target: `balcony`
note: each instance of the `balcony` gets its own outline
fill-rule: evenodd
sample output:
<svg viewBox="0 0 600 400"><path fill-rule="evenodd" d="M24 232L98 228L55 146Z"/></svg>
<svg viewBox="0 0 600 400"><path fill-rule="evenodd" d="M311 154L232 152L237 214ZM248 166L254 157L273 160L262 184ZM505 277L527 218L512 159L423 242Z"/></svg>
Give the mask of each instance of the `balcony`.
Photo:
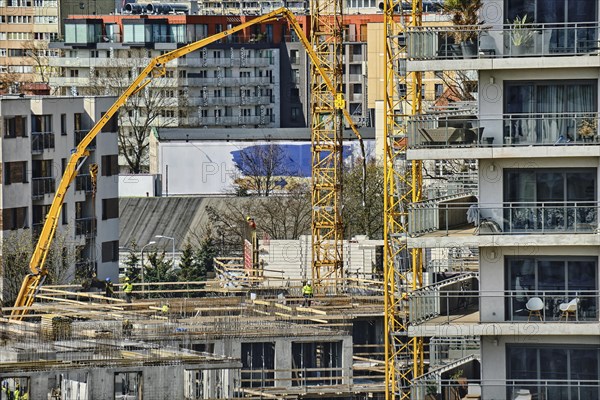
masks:
<svg viewBox="0 0 600 400"><path fill-rule="evenodd" d="M31 137L31 148L32 154L39 154L43 153L46 149L54 149L55 145L55 135L51 132L32 132Z"/></svg>
<svg viewBox="0 0 600 400"><path fill-rule="evenodd" d="M92 237L96 235L97 224L96 223L96 218L88 217L84 218L79 218L75 220L75 234L78 236L84 236L87 238Z"/></svg>
<svg viewBox="0 0 600 400"><path fill-rule="evenodd" d="M229 116L227 117L202 117L198 118L198 125L214 126L227 125L233 126L244 125L262 125L267 124L271 121L268 116L264 116L264 121L261 122L261 116Z"/></svg>
<svg viewBox="0 0 600 400"><path fill-rule="evenodd" d="M426 148L471 147L558 146L585 145L598 145L600 141L598 134L598 125L600 117L598 113L537 113L535 114L505 114L499 115L471 116L425 115L411 117L408 122L408 146L412 149Z"/></svg>
<svg viewBox="0 0 600 400"><path fill-rule="evenodd" d="M496 27L486 26L427 26L409 28L406 39L408 57L414 61L431 60L462 60L455 65L462 69L511 68L511 58L532 57L546 57L571 56L589 54L598 54L599 46L598 30L599 26L598 21L588 23L536 24L527 24L520 26L509 24ZM453 62L451 67L439 68L435 62L426 70L441 69L457 69ZM472 38L472 42L459 44L457 36ZM488 63L471 63L464 60L484 60Z"/></svg>
<svg viewBox="0 0 600 400"><path fill-rule="evenodd" d="M413 237L435 232L448 236L452 231L473 235L519 235L586 234L595 233L598 229L598 215L599 203L595 201L569 202L538 202L534 203L522 202L517 203L507 202L491 205L476 203L445 202L438 199L409 204L409 234Z"/></svg>
<svg viewBox="0 0 600 400"><path fill-rule="evenodd" d="M205 78L188 78L188 85L191 87L199 87L206 86L211 88L218 87L258 86L273 84L270 77L241 77L237 78L231 77L223 77L219 78L213 77L207 77Z"/></svg>
<svg viewBox="0 0 600 400"><path fill-rule="evenodd" d="M91 175L89 174L78 174L75 179L75 190L78 191L82 191L86 193L91 193L93 190Z"/></svg>
<svg viewBox="0 0 600 400"><path fill-rule="evenodd" d="M88 134L89 130L76 130L74 134L74 147L77 147L87 134ZM96 148L96 138L94 138L87 147L88 150L92 150Z"/></svg>
<svg viewBox="0 0 600 400"><path fill-rule="evenodd" d="M39 199L43 198L47 194L54 193L55 189L55 179L52 177L37 177L39 178L34 177L31 181L32 189L32 199Z"/></svg>

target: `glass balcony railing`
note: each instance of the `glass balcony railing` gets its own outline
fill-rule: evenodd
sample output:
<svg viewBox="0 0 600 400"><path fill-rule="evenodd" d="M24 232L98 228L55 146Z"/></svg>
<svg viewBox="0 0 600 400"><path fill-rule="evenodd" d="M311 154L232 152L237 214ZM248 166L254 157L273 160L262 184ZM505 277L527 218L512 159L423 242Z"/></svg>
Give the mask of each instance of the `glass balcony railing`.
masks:
<svg viewBox="0 0 600 400"><path fill-rule="evenodd" d="M503 322L525 322L548 323L567 322L571 323L598 322L600 294L599 290L578 290L577 286L582 283L568 282L570 290L559 290L558 287L565 288L565 282L559 283L549 280L537 282L538 289L523 287L518 290L494 291L481 291L468 289L476 284L475 278L465 275L465 279L440 283L422 288L411 293L408 302L411 323L416 325L430 321L435 324L458 323L499 323L497 315L501 304L504 304ZM479 318L457 320L461 317L479 312Z"/></svg>
<svg viewBox="0 0 600 400"><path fill-rule="evenodd" d="M425 115L410 117L408 121L408 136L409 148L441 148L450 147L529 146L584 145L599 144L598 125L600 117L598 113L547 113L525 114L515 114L492 115L480 116L463 116Z"/></svg>
<svg viewBox="0 0 600 400"><path fill-rule="evenodd" d="M588 234L597 232L599 228L598 219L599 203L595 201L565 202L506 202L496 205L450 202L445 203L437 200L430 200L422 202L414 203L409 205L409 224L408 231L411 236L418 236L433 232L442 232L446 235L454 231L461 232L466 235L555 234L571 233L576 234Z"/></svg>
<svg viewBox="0 0 600 400"><path fill-rule="evenodd" d="M406 36L407 51L409 59L418 60L429 60L433 59L446 60L469 58L546 57L598 53L599 47L599 22L577 23L527 24L517 26L510 24L497 27L485 26L434 26L410 27Z"/></svg>
<svg viewBox="0 0 600 400"><path fill-rule="evenodd" d="M36 199L43 198L45 194L49 194L54 193L55 189L55 179L52 177L41 177L35 178L35 177L31 179L32 191L32 198Z"/></svg>
<svg viewBox="0 0 600 400"><path fill-rule="evenodd" d="M51 132L32 132L31 139L32 153L38 154L41 153L47 149L53 149L55 146L55 135Z"/></svg>

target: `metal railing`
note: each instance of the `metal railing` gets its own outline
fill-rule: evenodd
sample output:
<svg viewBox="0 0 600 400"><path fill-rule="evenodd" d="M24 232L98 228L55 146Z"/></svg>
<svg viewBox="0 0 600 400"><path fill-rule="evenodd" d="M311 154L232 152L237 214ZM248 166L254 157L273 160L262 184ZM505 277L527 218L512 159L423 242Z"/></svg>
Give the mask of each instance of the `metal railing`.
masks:
<svg viewBox="0 0 600 400"><path fill-rule="evenodd" d="M479 357L481 348L480 338L473 336L467 336L463 337L432 337L429 342L429 347L430 361L431 369L441 365L446 365L451 362L462 359L466 357L473 356Z"/></svg>
<svg viewBox="0 0 600 400"><path fill-rule="evenodd" d="M433 26L409 27L406 36L407 49L408 57L414 60L428 60L432 59L447 60L469 58L534 57L546 57L597 53L599 49L598 22L584 22L580 23L555 23L541 24L537 23L520 25L508 24L494 27L482 25L474 26Z"/></svg>
<svg viewBox="0 0 600 400"><path fill-rule="evenodd" d="M32 153L42 153L44 150L54 148L55 146L55 135L51 132L31 132L31 145Z"/></svg>
<svg viewBox="0 0 600 400"><path fill-rule="evenodd" d="M35 178L35 177L31 179L32 191L32 197L35 199L43 198L45 194L49 194L54 193L55 189L55 181L54 177L41 177Z"/></svg>
<svg viewBox="0 0 600 400"><path fill-rule="evenodd" d="M479 319L466 321L461 323L497 323L499 317L502 322L541 323L556 323L560 322L577 323L599 322L600 291L571 288L567 290L543 289L495 290L476 290L477 276L472 272L416 290L409 295L408 304L410 323L416 325L432 320L437 324L447 324L465 315L479 312ZM553 282L540 282L538 286L552 287Z"/></svg>
<svg viewBox="0 0 600 400"><path fill-rule="evenodd" d="M93 189L92 184L91 175L89 174L78 174L75 179L75 190L78 191L83 191L87 193L91 193Z"/></svg>
<svg viewBox="0 0 600 400"><path fill-rule="evenodd" d="M598 134L598 125L600 121L600 114L593 112L581 113L555 113L511 114L480 116L464 116L430 115L411 117L408 122L408 134L409 148L430 148L471 146L478 147L503 146L523 146L540 145L545 146L568 145L598 145L600 141Z"/></svg>
<svg viewBox="0 0 600 400"><path fill-rule="evenodd" d="M79 218L75 220L75 227L76 225L75 234L78 236L83 236L87 237L94 236L96 233L97 227L96 218L90 217L83 218Z"/></svg>
<svg viewBox="0 0 600 400"><path fill-rule="evenodd" d="M449 234L452 230L465 230L473 229L474 235L538 234L562 234L566 233L581 234L595 233L599 229L598 220L598 213L599 203L595 201L567 202L508 202L492 205L472 203L441 203L438 199L409 204L409 235L414 236L419 236L430 232L439 231Z"/></svg>

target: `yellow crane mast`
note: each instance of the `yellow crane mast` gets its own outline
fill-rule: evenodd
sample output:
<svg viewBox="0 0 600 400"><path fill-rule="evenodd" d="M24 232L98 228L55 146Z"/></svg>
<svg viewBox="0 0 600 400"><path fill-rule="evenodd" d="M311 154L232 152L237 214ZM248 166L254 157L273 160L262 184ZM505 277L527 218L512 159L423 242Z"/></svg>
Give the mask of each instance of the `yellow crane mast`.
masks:
<svg viewBox="0 0 600 400"><path fill-rule="evenodd" d="M343 275L343 228L341 211L342 183L342 169L343 119L345 104L342 92L342 49L343 29L342 0L311 0L311 44L318 60L312 63L311 70L312 193L312 277L318 291L325 287L337 289L342 283ZM334 90L329 90L326 80L331 82Z"/></svg>
<svg viewBox="0 0 600 400"><path fill-rule="evenodd" d="M408 116L421 113L421 74L416 72L408 73L406 67L406 27L411 26L421 26L422 0L412 0L412 7L409 14L404 14L401 0L384 0L384 30L385 50L384 55L385 73L384 84L385 98L383 111L385 116L384 131L385 138L384 153L384 305L386 399L411 399L411 380L424 373L424 354L422 338L410 338L407 333L408 323L408 309L403 302L407 300L408 293L422 285L422 249L409 250L407 246L408 208L409 203L421 200L422 192L422 166L420 161L409 162L406 158Z"/></svg>

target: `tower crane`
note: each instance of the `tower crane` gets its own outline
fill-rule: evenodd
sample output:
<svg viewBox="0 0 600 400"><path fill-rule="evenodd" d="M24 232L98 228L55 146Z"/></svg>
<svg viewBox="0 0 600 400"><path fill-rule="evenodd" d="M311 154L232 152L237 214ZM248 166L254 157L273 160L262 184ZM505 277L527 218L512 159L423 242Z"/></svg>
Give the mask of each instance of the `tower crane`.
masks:
<svg viewBox="0 0 600 400"><path fill-rule="evenodd" d="M285 8L280 8L271 12L221 32L153 58L149 63L96 123L72 152L48 212L29 264L30 273L25 276L16 299L11 315L12 319L21 320L29 311L48 274L46 259L55 234L66 192L89 154L87 147L129 98L145 88L154 79L165 75L167 63L235 33L255 25L282 19L286 20L294 30L307 52L312 64L312 78L318 80L318 93L313 95L314 103L312 107L317 118L317 134L313 128L313 151L320 153L312 159L321 161L313 164L313 174L320 175L313 179L321 190L329 193L313 197L313 209L321 207L326 213L319 226L328 224L329 215L333 216L331 225L336 229L335 238L341 238L341 223L339 201L341 190L341 120L342 116L347 120L357 137L361 138L346 109L341 91L341 70L339 66L341 52L341 18L335 29L327 30L334 37L330 40L328 35L313 35L314 49L293 14ZM332 262L328 252L325 265L331 265L340 270L335 274L341 274L341 255ZM328 51L330 45L339 46L338 55L329 62ZM324 28L321 23L313 23L313 29L322 34ZM326 235L320 237L327 240L331 237ZM342 10L336 8L333 15ZM336 276L328 273L325 277ZM331 10L327 6L322 10Z"/></svg>
<svg viewBox="0 0 600 400"><path fill-rule="evenodd" d="M420 161L409 162L406 158L408 116L421 113L421 73L417 72L408 73L406 67L406 31L409 26L422 26L422 0L411 0L412 6L409 14L404 14L401 0L383 0L385 50L384 55L385 72L384 85L384 135L386 139L384 146L384 292L385 389L386 399L411 399L411 381L424 373L424 351L422 338L408 336L408 313L402 303L406 294L422 285L422 249L409 250L407 245L408 203L420 201L422 196L422 166ZM401 87L406 88L405 93L399 92Z"/></svg>

